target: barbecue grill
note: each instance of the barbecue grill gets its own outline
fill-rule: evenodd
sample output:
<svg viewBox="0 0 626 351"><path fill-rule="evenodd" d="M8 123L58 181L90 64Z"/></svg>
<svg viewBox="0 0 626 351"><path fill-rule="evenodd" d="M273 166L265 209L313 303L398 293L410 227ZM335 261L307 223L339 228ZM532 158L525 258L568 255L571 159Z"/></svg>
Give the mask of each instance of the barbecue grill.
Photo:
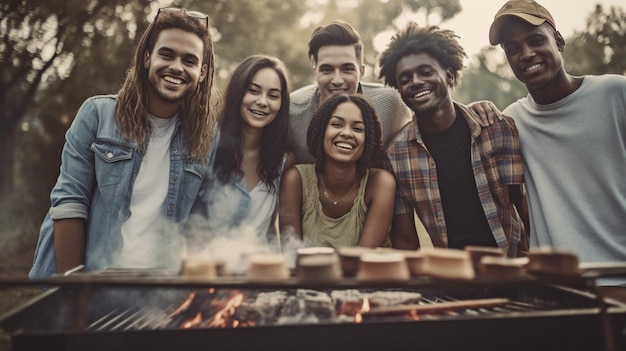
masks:
<svg viewBox="0 0 626 351"><path fill-rule="evenodd" d="M14 350L190 350L211 348L221 350L448 350L478 349L483 350L626 350L626 305L594 293L592 280L581 278L555 279L551 278L477 279L470 281L450 281L419 277L403 282L363 282L350 277L331 282L300 281L295 278L279 282L249 282L240 277L219 277L211 281L190 281L180 277L174 272L138 271L105 271L53 278L44 283L53 288L0 318L0 326L11 335ZM19 283L0 281L0 287ZM371 309L366 311L365 299ZM23 281L19 284L36 284Z"/></svg>

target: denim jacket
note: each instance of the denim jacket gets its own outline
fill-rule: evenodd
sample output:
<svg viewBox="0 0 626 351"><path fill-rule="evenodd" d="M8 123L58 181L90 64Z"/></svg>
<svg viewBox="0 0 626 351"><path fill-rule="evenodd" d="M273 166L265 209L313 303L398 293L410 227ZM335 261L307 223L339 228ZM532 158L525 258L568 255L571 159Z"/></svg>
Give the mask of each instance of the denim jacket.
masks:
<svg viewBox="0 0 626 351"><path fill-rule="evenodd" d="M66 134L66 142L62 153L60 174L51 193L51 207L42 224L34 258L34 263L29 275L31 279L43 279L57 272L53 239L53 220L68 218L81 218L86 220L85 270L97 270L114 267L122 246L121 226L131 215L129 208L133 186L143 158L143 152L134 142L126 140L119 132L114 116L116 95L90 97L84 102ZM207 218L208 174L212 173L213 147L206 163L191 162L185 158L184 136L180 121L184 116L177 122L170 146L170 160L168 192L162 213L170 225L167 236L162 238L162 257L156 268L177 268L180 263L180 253L171 253L167 246L173 236L184 235L186 240L195 239L187 236L203 232L194 230L183 230L190 216L195 215L199 218Z"/></svg>

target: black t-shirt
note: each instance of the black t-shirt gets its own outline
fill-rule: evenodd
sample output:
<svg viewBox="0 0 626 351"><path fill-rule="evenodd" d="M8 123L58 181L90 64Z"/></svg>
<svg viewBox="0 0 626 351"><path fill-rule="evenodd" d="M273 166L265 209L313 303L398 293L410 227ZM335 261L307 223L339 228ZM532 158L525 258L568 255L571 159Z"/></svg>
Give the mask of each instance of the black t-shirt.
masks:
<svg viewBox="0 0 626 351"><path fill-rule="evenodd" d="M463 249L466 245L497 246L481 205L479 198L471 163L471 140L469 126L457 110L455 122L446 130L434 133L422 133L422 138L437 166L437 176L447 230L449 247Z"/></svg>

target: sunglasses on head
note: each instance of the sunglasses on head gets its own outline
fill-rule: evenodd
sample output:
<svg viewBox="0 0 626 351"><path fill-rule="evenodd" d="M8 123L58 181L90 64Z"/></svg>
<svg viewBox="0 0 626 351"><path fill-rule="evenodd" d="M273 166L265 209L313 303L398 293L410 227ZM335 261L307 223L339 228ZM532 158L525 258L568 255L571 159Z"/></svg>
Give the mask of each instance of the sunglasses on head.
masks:
<svg viewBox="0 0 626 351"><path fill-rule="evenodd" d="M190 17L201 20L205 20L206 26L208 29L209 25L209 15L205 13L198 11L190 11L183 8L168 7L166 8L159 8L154 20L156 22L157 19L160 13L163 12L170 11L181 12Z"/></svg>

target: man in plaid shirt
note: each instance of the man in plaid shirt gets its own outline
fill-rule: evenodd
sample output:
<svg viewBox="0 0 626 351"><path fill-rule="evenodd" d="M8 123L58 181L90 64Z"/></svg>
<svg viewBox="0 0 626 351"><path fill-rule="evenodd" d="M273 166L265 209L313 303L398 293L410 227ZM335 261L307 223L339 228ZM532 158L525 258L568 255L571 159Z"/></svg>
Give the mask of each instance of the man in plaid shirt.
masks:
<svg viewBox="0 0 626 351"><path fill-rule="evenodd" d="M460 82L460 74L466 54L452 31L431 27L420 28L411 22L406 28L395 35L380 58L380 76L386 83L399 91L403 101L414 113L412 121L397 134L386 150L387 168L395 174L397 182L397 192L391 236L393 247L414 249L420 246L415 229L413 214L414 210L423 223L435 247L461 248L469 245L499 247L510 258L527 253L528 237L519 213L526 213L522 206L522 187L523 169L519 146L518 131L512 119L507 116L492 126L482 127L479 116L466 106L451 100L451 90Z"/></svg>

